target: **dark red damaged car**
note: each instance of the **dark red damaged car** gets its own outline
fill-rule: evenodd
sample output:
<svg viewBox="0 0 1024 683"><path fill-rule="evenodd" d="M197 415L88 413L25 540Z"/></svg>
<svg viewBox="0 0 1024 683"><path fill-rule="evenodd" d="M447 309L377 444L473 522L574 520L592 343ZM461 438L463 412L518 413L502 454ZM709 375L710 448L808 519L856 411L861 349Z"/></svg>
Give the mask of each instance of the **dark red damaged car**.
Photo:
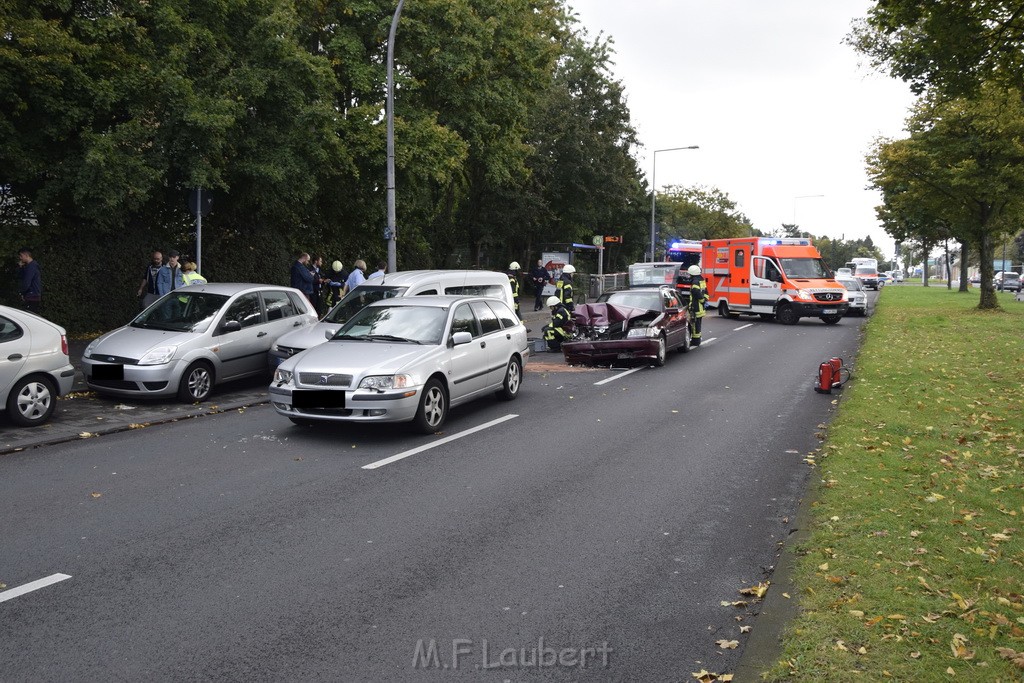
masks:
<svg viewBox="0 0 1024 683"><path fill-rule="evenodd" d="M562 342L562 350L568 364L602 364L630 360L650 361L659 366L664 365L669 350L677 350L684 353L690 350L691 334L686 306L673 287L664 287L622 290L601 295L596 303L577 306L573 316L575 331L570 341Z"/></svg>

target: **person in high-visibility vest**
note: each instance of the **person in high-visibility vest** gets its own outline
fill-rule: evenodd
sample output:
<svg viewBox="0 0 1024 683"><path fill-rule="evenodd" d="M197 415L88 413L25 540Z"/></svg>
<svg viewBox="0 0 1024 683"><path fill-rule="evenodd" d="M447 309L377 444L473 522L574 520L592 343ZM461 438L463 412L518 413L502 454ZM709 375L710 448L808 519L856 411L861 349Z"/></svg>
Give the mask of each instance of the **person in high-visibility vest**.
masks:
<svg viewBox="0 0 1024 683"><path fill-rule="evenodd" d="M687 270L691 277L691 283L688 308L691 331L691 346L699 346L701 342L701 333L702 321L705 314L705 305L707 298L707 284L701 273L701 267L693 264Z"/></svg>
<svg viewBox="0 0 1024 683"><path fill-rule="evenodd" d="M543 327L544 338L550 351L561 351L561 344L569 338L572 317L569 311L557 296L549 296L546 302L551 311L552 317L551 322Z"/></svg>
<svg viewBox="0 0 1024 683"><path fill-rule="evenodd" d="M574 311L573 290L573 275L576 271L575 266L568 264L563 267L561 276L556 284L557 295L560 301L570 313Z"/></svg>
<svg viewBox="0 0 1024 683"><path fill-rule="evenodd" d="M515 315L522 321L520 306L520 290L519 277L520 265L516 260L509 264L507 273L512 291L513 297Z"/></svg>

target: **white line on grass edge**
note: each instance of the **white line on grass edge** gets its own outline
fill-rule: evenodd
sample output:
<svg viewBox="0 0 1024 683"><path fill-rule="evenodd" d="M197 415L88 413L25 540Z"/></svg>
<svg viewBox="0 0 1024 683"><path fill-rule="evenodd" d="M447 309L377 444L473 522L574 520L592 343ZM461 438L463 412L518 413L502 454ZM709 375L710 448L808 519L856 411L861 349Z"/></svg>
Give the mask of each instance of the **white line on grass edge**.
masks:
<svg viewBox="0 0 1024 683"><path fill-rule="evenodd" d="M509 414L502 417L477 426L456 434L451 435L425 445L405 451L381 460L362 466L362 469L376 469L419 453L437 447L518 417L518 414Z"/></svg>
<svg viewBox="0 0 1024 683"><path fill-rule="evenodd" d="M6 601L73 577L60 573L54 574L6 591L0 592L0 602Z"/></svg>

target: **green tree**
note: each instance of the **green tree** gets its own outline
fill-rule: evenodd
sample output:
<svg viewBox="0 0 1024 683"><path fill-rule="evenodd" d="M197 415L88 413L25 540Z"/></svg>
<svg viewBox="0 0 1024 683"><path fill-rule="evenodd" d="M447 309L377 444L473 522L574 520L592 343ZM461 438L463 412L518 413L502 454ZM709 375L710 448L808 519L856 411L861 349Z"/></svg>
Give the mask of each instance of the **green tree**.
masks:
<svg viewBox="0 0 1024 683"><path fill-rule="evenodd" d="M738 208L738 204L719 188L698 186L689 187L677 186L668 186L657 195L656 208L656 222L660 227L662 240L677 238L700 240L747 236L752 234L751 222Z"/></svg>
<svg viewBox="0 0 1024 683"><path fill-rule="evenodd" d="M929 89L941 90L956 96L975 94L985 82L997 82L1012 87L1023 87L1024 53L1020 48L1024 38L1024 2L1003 0L976 0L972 2L950 2L911 0L879 0L869 11L867 18L857 23L846 41L869 58L874 65L907 82L915 93L920 94Z"/></svg>
<svg viewBox="0 0 1024 683"><path fill-rule="evenodd" d="M1024 109L1019 91L985 85L978 99L927 99L918 106L908 122L911 137L901 140L879 141L867 160L872 184L882 192L884 202L877 212L887 231L900 241L913 236L927 247L951 238L975 245L979 255L981 271L981 293L979 309L999 308L992 286L994 242L1015 232L1024 217Z"/></svg>

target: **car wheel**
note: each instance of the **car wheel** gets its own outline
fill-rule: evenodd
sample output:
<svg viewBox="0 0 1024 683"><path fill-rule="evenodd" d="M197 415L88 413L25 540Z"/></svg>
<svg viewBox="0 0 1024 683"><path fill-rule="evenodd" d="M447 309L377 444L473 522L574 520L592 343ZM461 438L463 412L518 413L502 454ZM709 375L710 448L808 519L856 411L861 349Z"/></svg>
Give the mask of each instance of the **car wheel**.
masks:
<svg viewBox="0 0 1024 683"><path fill-rule="evenodd" d="M14 385L9 393L6 405L8 415L15 424L26 427L38 425L47 421L55 410L56 400L56 391L53 381L47 377L38 376L22 378Z"/></svg>
<svg viewBox="0 0 1024 683"><path fill-rule="evenodd" d="M837 314L832 315L824 315L820 318L825 324L830 325L835 325L841 320L842 316Z"/></svg>
<svg viewBox="0 0 1024 683"><path fill-rule="evenodd" d="M212 392L213 384L213 372L211 367L207 362L197 361L189 365L183 374L179 384L178 393L178 400L185 403L195 403L205 401Z"/></svg>
<svg viewBox="0 0 1024 683"><path fill-rule="evenodd" d="M690 351L692 342L692 334L691 329L688 323L685 328L684 335L684 340L682 344L677 348L680 353L687 353Z"/></svg>
<svg viewBox="0 0 1024 683"><path fill-rule="evenodd" d="M414 424L417 430L425 434L433 434L440 430L446 419L448 411L448 398L444 388L437 379L429 380L423 390L418 410L414 419Z"/></svg>
<svg viewBox="0 0 1024 683"><path fill-rule="evenodd" d="M502 399L510 401L517 398L522 382L522 370L520 361L515 358L511 358L507 366L502 388L496 392L497 396Z"/></svg>
<svg viewBox="0 0 1024 683"><path fill-rule="evenodd" d="M781 324L788 325L794 325L798 322L799 318L792 306L788 303L783 303L778 306L776 313L776 318Z"/></svg>
<svg viewBox="0 0 1024 683"><path fill-rule="evenodd" d="M729 309L728 304L725 300L719 301L718 310L718 316L724 318L729 316Z"/></svg>
<svg viewBox="0 0 1024 683"><path fill-rule="evenodd" d="M658 339L658 344L657 353L654 361L656 366L661 367L665 365L667 353L667 341L663 333Z"/></svg>

